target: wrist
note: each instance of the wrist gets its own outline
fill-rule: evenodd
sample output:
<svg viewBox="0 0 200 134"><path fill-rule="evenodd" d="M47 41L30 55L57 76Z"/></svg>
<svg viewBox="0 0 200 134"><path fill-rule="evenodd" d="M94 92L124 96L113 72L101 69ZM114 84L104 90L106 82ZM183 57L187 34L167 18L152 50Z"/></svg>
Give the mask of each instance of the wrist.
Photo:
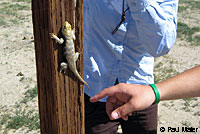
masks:
<svg viewBox="0 0 200 134"><path fill-rule="evenodd" d="M165 93L166 89L164 88L166 88L164 84L161 82L159 83L156 84L156 85L160 94L160 101L161 101L165 100L166 92Z"/></svg>
<svg viewBox="0 0 200 134"><path fill-rule="evenodd" d="M160 94L158 89L156 85L154 84L152 84L148 85L151 87L154 92L155 96L155 100L153 104L158 104L160 101Z"/></svg>

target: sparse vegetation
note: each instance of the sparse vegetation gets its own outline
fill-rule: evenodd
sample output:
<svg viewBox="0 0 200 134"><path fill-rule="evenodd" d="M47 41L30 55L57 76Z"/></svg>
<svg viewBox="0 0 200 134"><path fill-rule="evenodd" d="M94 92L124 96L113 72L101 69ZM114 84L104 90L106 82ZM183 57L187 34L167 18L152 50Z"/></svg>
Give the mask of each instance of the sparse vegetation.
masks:
<svg viewBox="0 0 200 134"><path fill-rule="evenodd" d="M198 111L194 113L194 116L200 116L200 111Z"/></svg>
<svg viewBox="0 0 200 134"><path fill-rule="evenodd" d="M0 114L1 115L0 120L0 129L4 128L4 132L6 132L10 129L16 129L16 130L23 127L26 128L28 128L29 131L34 130L38 130L40 126L39 118L39 114L37 110L36 112L34 108L28 108L27 110L27 107L31 107L26 103L33 101L32 100L37 97L37 87L35 87L33 88L28 90L24 93L24 97L21 101L16 103L13 109L9 109L9 108L5 106L0 108L3 109L4 109L4 114Z"/></svg>
<svg viewBox="0 0 200 134"><path fill-rule="evenodd" d="M195 46L200 45L200 30L199 21L199 17L200 1L198 0L180 0L179 3L179 14L178 29L178 38L182 40L186 40L188 43L188 44L193 45ZM192 23L193 25L190 25L191 23L188 23L186 24L187 21L184 20L195 20L193 21L197 23L195 26L194 24L196 23ZM191 14L196 14L196 18L195 15L191 16Z"/></svg>
<svg viewBox="0 0 200 134"><path fill-rule="evenodd" d="M200 8L200 1L196 0L179 0L179 11L178 9L179 13L184 11L188 9L197 10L199 10Z"/></svg>
<svg viewBox="0 0 200 134"><path fill-rule="evenodd" d="M32 0L11 0L14 2L22 2L31 3Z"/></svg>
<svg viewBox="0 0 200 134"><path fill-rule="evenodd" d="M19 109L19 110L17 109L13 114L15 115L13 116L10 114L6 114L2 116L3 119L1 121L1 125L6 124L5 130L8 129L18 129L22 127L28 127L29 130L35 130L39 129L39 114L35 113L34 114L34 110L31 110L27 112L28 111L24 110Z"/></svg>
<svg viewBox="0 0 200 134"><path fill-rule="evenodd" d="M180 123L183 125L181 126L190 127L192 126L191 122L187 121L184 121Z"/></svg>
<svg viewBox="0 0 200 134"><path fill-rule="evenodd" d="M20 11L25 10L30 10L30 3L26 3L29 2L31 0L27 1L23 0L25 3L15 3L17 2L23 1L22 0L12 0L14 1L12 2L3 2L0 4L0 26L4 26L10 24L10 23L13 24L19 24L20 20L24 19L26 17L22 15L21 15ZM13 2L15 1L16 1L14 4Z"/></svg>
<svg viewBox="0 0 200 134"><path fill-rule="evenodd" d="M30 101L34 99L37 95L37 87L33 87L35 88L28 90L24 93L25 97L22 99L21 103L25 103L25 104Z"/></svg>
<svg viewBox="0 0 200 134"><path fill-rule="evenodd" d="M165 80L177 74L178 73L174 67L172 66L175 64L177 64L177 60L176 62L175 59L171 59L170 57L165 56L164 55L165 59L164 61L156 62L154 72L155 72L154 75L155 83L157 83L163 80Z"/></svg>
<svg viewBox="0 0 200 134"><path fill-rule="evenodd" d="M187 24L180 22L178 22L178 38L185 39L189 42L194 45L200 45L200 34L196 34L196 33L200 33L200 27L194 27L190 28Z"/></svg>
<svg viewBox="0 0 200 134"><path fill-rule="evenodd" d="M192 110L192 109L196 106L192 104L197 101L198 101L197 98L185 98L187 99L183 99L183 105L182 109L186 112L191 112Z"/></svg>

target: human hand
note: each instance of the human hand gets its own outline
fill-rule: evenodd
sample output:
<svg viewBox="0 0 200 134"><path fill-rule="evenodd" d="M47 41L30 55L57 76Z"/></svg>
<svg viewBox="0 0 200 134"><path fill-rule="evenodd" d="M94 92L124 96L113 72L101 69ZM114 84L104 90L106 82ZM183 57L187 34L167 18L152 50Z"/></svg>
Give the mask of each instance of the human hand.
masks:
<svg viewBox="0 0 200 134"><path fill-rule="evenodd" d="M101 99L107 96L108 96L108 99L106 101L106 111L111 120L113 120L121 118L125 120L128 120L128 115L132 113L134 111L136 111L144 109L152 105L152 104L155 100L155 95L153 89L149 86L145 85L141 85L129 84L122 83L105 89L100 92L89 100L92 102L96 102Z"/></svg>

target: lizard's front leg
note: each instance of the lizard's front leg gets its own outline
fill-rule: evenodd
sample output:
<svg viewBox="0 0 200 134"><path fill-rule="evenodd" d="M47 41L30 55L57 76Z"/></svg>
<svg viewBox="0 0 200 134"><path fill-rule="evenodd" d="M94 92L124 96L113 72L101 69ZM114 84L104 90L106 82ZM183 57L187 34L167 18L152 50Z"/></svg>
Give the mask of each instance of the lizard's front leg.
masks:
<svg viewBox="0 0 200 134"><path fill-rule="evenodd" d="M60 43L58 44L63 44L64 42L63 38L59 38L53 33L49 33L51 38L55 40L56 40L56 42Z"/></svg>

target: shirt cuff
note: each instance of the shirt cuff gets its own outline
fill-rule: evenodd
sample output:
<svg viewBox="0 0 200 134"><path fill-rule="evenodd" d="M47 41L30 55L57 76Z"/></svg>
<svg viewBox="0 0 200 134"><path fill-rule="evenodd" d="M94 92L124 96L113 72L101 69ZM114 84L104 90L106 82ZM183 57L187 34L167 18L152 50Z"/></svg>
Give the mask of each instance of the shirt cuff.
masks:
<svg viewBox="0 0 200 134"><path fill-rule="evenodd" d="M136 12L142 10L143 10L147 7L154 1L156 0L128 0L128 2L131 12Z"/></svg>

